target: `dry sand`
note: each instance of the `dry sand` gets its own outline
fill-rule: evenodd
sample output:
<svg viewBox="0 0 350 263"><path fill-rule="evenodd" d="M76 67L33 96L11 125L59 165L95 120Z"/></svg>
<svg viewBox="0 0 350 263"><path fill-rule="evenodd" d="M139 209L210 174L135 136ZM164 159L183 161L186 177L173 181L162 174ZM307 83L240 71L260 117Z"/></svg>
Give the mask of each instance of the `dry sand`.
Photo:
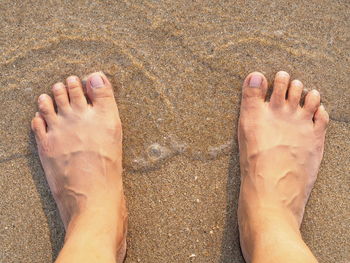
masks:
<svg viewBox="0 0 350 263"><path fill-rule="evenodd" d="M28 123L36 110L36 97L43 92L50 93L50 86L71 74L82 76L97 70L104 71L116 87L125 136L124 180L130 213L129 248L126 262L221 262L243 262L239 247L236 214L239 185L239 173L236 129L242 81L249 72L256 70L264 72L270 81L277 70L286 70L295 78L302 80L308 89L317 88L322 94L323 102L331 117L324 162L307 208L302 231L306 241L321 262L345 263L350 261L349 205L350 99L349 88L350 76L349 71L350 35L349 0L227 1L191 1L187 0L165 1L6 1L0 2L0 199L0 262L52 262L62 244L63 229L38 159Z"/></svg>

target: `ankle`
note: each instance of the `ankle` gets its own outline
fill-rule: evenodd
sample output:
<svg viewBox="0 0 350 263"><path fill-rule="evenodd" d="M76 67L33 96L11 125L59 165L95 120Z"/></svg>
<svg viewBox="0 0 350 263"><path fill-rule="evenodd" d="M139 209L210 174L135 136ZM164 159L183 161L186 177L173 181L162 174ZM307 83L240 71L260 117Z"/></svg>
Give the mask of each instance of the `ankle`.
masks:
<svg viewBox="0 0 350 263"><path fill-rule="evenodd" d="M113 250L118 250L123 244L125 238L127 225L127 214L125 205L122 200L119 207L114 204L112 207L106 207L104 206L96 208L90 207L71 218L71 219L67 226L66 232L65 243L72 241L70 240L84 239L89 240L93 239L106 246L111 248Z"/></svg>
<svg viewBox="0 0 350 263"><path fill-rule="evenodd" d="M56 262L66 262L64 259L69 256L73 261L69 262L116 262L116 257L119 245L117 240L119 239L114 228L100 223L102 219L80 217L78 218L73 218L70 222L67 229L64 245L60 253ZM95 258L90 258L92 256Z"/></svg>
<svg viewBox="0 0 350 263"><path fill-rule="evenodd" d="M298 223L293 215L289 210L282 207L273 206L267 207L260 207L256 206L253 208L247 209L240 206L238 211L238 215L241 247L245 258L249 263L259 252L273 247L278 242L284 242L284 240L288 240L292 242L303 242L301 236Z"/></svg>
<svg viewBox="0 0 350 263"><path fill-rule="evenodd" d="M290 262L300 263L305 262L316 263L317 261L310 250L304 242L298 227L296 227L283 217L273 217L273 215L266 214L267 218L262 219L262 223L255 223L254 229L251 229L252 236L248 238L246 234L241 234L241 246L244 257L247 263L252 262L252 263L259 262L259 263Z"/></svg>

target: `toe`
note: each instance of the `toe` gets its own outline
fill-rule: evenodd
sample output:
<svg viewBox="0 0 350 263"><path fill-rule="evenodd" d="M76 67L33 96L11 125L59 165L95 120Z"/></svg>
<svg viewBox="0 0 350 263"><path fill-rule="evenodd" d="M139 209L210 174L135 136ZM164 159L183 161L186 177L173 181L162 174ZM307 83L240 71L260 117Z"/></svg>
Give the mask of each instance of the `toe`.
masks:
<svg viewBox="0 0 350 263"><path fill-rule="evenodd" d="M46 136L46 125L45 121L39 113L37 112L31 122L31 127L35 135L35 137L37 141L38 142L42 141Z"/></svg>
<svg viewBox="0 0 350 263"><path fill-rule="evenodd" d="M46 94L43 94L39 96L38 101L38 105L40 114L44 119L48 127L49 127L55 123L57 119L57 115L54 108L53 102L51 98L51 97Z"/></svg>
<svg viewBox="0 0 350 263"><path fill-rule="evenodd" d="M248 75L244 81L243 85L242 98L242 104L245 103L250 103L250 101L256 102L258 100L264 102L266 95L268 85L265 77L262 73L258 72L253 72Z"/></svg>
<svg viewBox="0 0 350 263"><path fill-rule="evenodd" d="M276 75L275 77L273 90L270 101L272 105L276 106L280 106L284 103L286 98L286 94L288 87L290 79L290 77L288 73L284 71L279 71Z"/></svg>
<svg viewBox="0 0 350 263"><path fill-rule="evenodd" d="M303 85L301 81L297 80L293 80L288 90L288 99L287 97L288 102L291 107L296 108L299 106L302 93L303 89Z"/></svg>
<svg viewBox="0 0 350 263"><path fill-rule="evenodd" d="M94 107L108 108L112 106L116 106L116 104L115 100L111 83L109 81L105 75L101 72L95 72L88 77L87 82L87 93L89 98L91 102Z"/></svg>
<svg viewBox="0 0 350 263"><path fill-rule="evenodd" d="M303 109L305 113L308 117L313 117L317 109L320 105L320 95L318 91L317 90L313 90L309 92L308 92L305 98L305 102L303 108Z"/></svg>
<svg viewBox="0 0 350 263"><path fill-rule="evenodd" d="M83 90L82 84L80 80L77 76L71 76L66 79L70 103L72 108L75 109L83 109L87 107L87 101L85 96Z"/></svg>
<svg viewBox="0 0 350 263"><path fill-rule="evenodd" d="M67 90L63 83L57 83L52 87L52 91L54 95L55 102L57 106L58 113L66 113L70 108L69 98L68 97Z"/></svg>
<svg viewBox="0 0 350 263"><path fill-rule="evenodd" d="M315 128L320 131L322 131L326 130L327 126L329 122L329 116L323 105L320 105L315 113L314 118Z"/></svg>

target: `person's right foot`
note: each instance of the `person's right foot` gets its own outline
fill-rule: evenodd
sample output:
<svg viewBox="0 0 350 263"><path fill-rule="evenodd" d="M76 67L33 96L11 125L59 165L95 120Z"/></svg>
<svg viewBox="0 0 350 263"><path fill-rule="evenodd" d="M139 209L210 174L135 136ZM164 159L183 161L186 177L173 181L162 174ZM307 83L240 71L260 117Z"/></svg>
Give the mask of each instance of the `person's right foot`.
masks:
<svg viewBox="0 0 350 263"><path fill-rule="evenodd" d="M264 232L270 232L286 231L295 232L296 236L300 236L299 229L303 216L306 203L317 176L318 169L323 155L325 135L329 117L324 108L320 103L320 94L315 90L310 91L306 96L304 105L300 106L300 102L303 86L301 82L297 80L291 82L288 73L281 71L275 77L273 92L270 101L266 101L266 95L268 87L267 81L263 74L256 72L249 74L245 80L243 85L241 109L238 134L240 154L241 184L238 213L241 246L245 259L250 262L258 245L259 241L268 242L269 237L264 236Z"/></svg>

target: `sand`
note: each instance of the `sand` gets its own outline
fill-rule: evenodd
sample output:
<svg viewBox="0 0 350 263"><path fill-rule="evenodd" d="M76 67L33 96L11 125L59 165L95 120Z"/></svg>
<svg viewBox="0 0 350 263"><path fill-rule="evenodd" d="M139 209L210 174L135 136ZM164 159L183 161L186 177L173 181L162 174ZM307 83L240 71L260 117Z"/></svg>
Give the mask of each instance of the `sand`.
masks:
<svg viewBox="0 0 350 263"><path fill-rule="evenodd" d="M285 70L304 82L307 89L317 88L321 93L323 102L331 117L324 160L306 211L302 232L306 242L321 262L345 263L350 261L349 203L350 101L349 86L350 22L348 1L303 0L271 1L155 1L5 1L0 2L0 234L0 262L52 262L62 245L64 231L38 159L29 123L36 110L35 102L40 93L50 93L50 86L71 74L82 76L97 70L103 70L114 84L124 127L124 181L130 214L128 262L243 262L239 247L236 214L239 185L239 171L236 132L242 80L250 71L261 70L271 81L276 71Z"/></svg>

